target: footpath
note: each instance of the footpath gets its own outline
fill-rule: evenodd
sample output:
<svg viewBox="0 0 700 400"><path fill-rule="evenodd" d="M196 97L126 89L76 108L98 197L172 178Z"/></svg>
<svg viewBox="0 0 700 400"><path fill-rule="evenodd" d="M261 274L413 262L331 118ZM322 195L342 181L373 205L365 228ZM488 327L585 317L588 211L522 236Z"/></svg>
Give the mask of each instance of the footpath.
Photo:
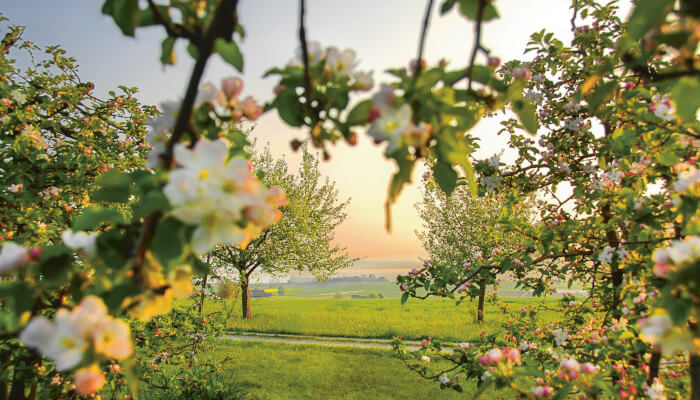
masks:
<svg viewBox="0 0 700 400"><path fill-rule="evenodd" d="M375 349L392 349L391 340L387 339L356 338L346 337L319 336L286 334L281 334L250 332L228 332L222 337L227 340L257 342L274 342L292 344L305 344L335 347L371 348ZM418 350L421 346L421 341L407 340L403 342L408 350ZM445 343L445 348L453 347L448 343Z"/></svg>

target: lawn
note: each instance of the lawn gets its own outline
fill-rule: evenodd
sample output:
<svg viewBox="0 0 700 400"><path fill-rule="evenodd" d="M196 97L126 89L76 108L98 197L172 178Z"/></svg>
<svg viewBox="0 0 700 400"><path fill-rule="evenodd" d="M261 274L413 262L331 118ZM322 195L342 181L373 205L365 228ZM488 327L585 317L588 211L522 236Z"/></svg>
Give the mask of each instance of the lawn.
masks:
<svg viewBox="0 0 700 400"><path fill-rule="evenodd" d="M226 324L227 328L234 331L252 331L256 332L375 338L390 338L401 335L406 339L420 339L428 336L451 341L468 341L477 338L483 329L488 333L503 329L503 324L508 322L508 315L503 313L494 305L486 303L485 322L482 326L475 322L476 303L468 301L456 306L454 300L444 299L410 300L402 306L399 299L345 299L323 298L310 299L282 297L256 298L252 300L253 317L249 320L240 320L240 303L235 304L231 301L208 302L205 307L207 313L221 311L225 308L233 311ZM535 305L543 300L534 298L503 298L503 302L511 311L516 311L527 305ZM559 317L555 312L543 311L540 316L544 324L554 321ZM549 305L557 299L546 299Z"/></svg>
<svg viewBox="0 0 700 400"><path fill-rule="evenodd" d="M297 345L270 343L222 342L218 346L215 356L232 353L236 355L226 368L231 380L248 391L252 400L332 399L469 399L475 390L475 385L468 385L462 394L449 390L441 390L438 383L424 380L391 356L391 351L344 348L329 348L313 345ZM491 391L484 393L483 399L512 399L512 393Z"/></svg>

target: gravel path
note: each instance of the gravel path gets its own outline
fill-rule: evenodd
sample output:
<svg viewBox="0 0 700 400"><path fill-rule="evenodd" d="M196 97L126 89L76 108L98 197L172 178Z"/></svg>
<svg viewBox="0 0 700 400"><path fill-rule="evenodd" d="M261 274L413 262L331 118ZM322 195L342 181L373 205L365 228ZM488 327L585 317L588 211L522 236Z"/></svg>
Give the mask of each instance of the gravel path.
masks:
<svg viewBox="0 0 700 400"><path fill-rule="evenodd" d="M352 338L344 337L315 336L305 335L277 334L250 332L228 332L223 338L229 340L259 342L272 342L292 344L307 344L337 347L371 348L378 349L392 349L391 340L385 339ZM407 349L412 350L416 350L422 346L420 341L408 341L404 341ZM444 347L450 347L449 345Z"/></svg>

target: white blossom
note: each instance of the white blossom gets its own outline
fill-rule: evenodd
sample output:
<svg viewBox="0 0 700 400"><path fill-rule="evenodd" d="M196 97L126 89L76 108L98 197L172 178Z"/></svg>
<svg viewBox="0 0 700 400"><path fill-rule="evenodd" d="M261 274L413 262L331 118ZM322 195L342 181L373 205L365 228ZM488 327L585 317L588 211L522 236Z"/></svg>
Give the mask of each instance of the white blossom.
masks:
<svg viewBox="0 0 700 400"><path fill-rule="evenodd" d="M96 245L97 233L94 232L89 234L81 231L73 232L70 230L66 230L61 235L62 240L67 247L73 250L83 250L88 257L95 255L96 250Z"/></svg>
<svg viewBox="0 0 700 400"><path fill-rule="evenodd" d="M0 250L0 274L12 270L25 263L29 260L29 255L27 249L13 242L6 242Z"/></svg>

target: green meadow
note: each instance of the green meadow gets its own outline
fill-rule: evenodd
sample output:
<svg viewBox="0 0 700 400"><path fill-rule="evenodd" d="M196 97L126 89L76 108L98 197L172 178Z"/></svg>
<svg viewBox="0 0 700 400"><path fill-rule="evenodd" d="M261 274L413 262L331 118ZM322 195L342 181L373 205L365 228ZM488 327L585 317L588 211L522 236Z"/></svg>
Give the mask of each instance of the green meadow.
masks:
<svg viewBox="0 0 700 400"><path fill-rule="evenodd" d="M476 324L476 301L466 301L458 305L451 299L428 299L424 300L410 299L402 306L398 298L372 299L296 298L281 296L266 298L253 298L252 303L252 318L244 321L240 317L240 304L231 300L208 303L205 307L206 313L219 312L230 313L226 323L227 329L234 331L370 338L390 338L401 335L406 339L421 339L429 336L450 341L467 341L478 337L482 329L489 333L503 329L503 325L508 322L508 316L500 311L497 306L486 302L485 324ZM501 303L514 312L528 305L537 305L543 300L530 298L504 298ZM544 323L556 320L558 314L544 310L539 316ZM549 299L544 301L550 305L558 299Z"/></svg>
<svg viewBox="0 0 700 400"><path fill-rule="evenodd" d="M236 354L228 364L227 374L223 377L248 392L246 399L255 400L320 400L337 399L341 400L444 399L471 399L476 389L475 385L466 385L462 394L448 389L442 391L435 382L424 380L404 366L398 359L393 358L390 350L358 349L346 347L328 347L313 345L298 345L274 343L226 342L221 341L213 357L225 354ZM484 392L482 399L511 399L512 393L491 391Z"/></svg>

